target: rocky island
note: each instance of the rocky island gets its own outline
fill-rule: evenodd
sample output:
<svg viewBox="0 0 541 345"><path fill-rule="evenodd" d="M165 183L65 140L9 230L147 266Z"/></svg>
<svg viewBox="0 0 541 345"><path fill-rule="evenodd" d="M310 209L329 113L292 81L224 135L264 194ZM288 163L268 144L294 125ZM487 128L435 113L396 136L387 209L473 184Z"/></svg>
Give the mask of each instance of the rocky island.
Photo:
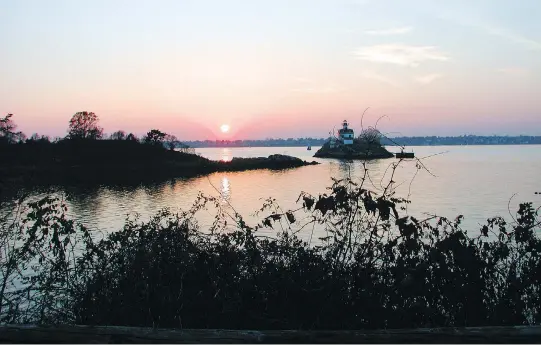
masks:
<svg viewBox="0 0 541 345"><path fill-rule="evenodd" d="M350 128L348 123L345 119L339 132L339 137L332 136L315 154L314 157L323 158L356 159L374 159L393 158L394 154L385 149L380 143L381 135L376 129L370 128L362 131L360 136L355 139L353 129Z"/></svg>

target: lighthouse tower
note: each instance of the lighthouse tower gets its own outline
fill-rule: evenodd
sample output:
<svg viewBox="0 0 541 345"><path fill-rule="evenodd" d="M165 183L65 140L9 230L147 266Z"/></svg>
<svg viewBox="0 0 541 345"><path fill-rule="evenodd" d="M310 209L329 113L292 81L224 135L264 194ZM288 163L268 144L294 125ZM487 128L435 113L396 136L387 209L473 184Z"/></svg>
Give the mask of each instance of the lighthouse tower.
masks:
<svg viewBox="0 0 541 345"><path fill-rule="evenodd" d="M353 145L354 133L353 129L347 127L350 125L348 124L347 120L344 120L342 126L343 126L339 131L339 136L344 145Z"/></svg>

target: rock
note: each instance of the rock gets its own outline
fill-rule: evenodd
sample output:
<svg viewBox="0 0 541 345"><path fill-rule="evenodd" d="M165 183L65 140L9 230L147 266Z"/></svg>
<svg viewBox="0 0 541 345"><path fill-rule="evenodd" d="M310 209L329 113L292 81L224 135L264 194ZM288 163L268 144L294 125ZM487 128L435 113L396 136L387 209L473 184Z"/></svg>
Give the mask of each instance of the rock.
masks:
<svg viewBox="0 0 541 345"><path fill-rule="evenodd" d="M299 158L291 156L279 154L275 154L265 157L239 158L235 157L229 162L218 162L220 169L231 171L238 171L254 169L283 169L299 167L307 165L315 165L320 163L314 161L310 162L307 162Z"/></svg>
<svg viewBox="0 0 541 345"><path fill-rule="evenodd" d="M278 154L268 155L268 159L275 161L294 162L304 162L299 158L295 157L286 155Z"/></svg>
<svg viewBox="0 0 541 345"><path fill-rule="evenodd" d="M324 158L355 159L373 159L392 158L395 156L378 143L367 143L363 142L359 139L355 139L353 145L341 145L331 148L329 142L325 143L315 154L314 157Z"/></svg>

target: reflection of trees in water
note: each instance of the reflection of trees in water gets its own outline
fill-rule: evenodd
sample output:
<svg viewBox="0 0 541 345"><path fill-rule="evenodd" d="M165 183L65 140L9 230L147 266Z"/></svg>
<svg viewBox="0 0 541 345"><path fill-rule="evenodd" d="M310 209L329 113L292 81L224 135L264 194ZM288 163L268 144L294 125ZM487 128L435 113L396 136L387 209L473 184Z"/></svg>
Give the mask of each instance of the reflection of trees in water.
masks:
<svg viewBox="0 0 541 345"><path fill-rule="evenodd" d="M329 165L330 175L338 179L343 179L350 178L357 183L364 175L365 168L367 171L367 186L377 189L381 189L380 184L382 181L383 173L392 162L389 160L375 159L377 160L337 160L331 161Z"/></svg>
<svg viewBox="0 0 541 345"><path fill-rule="evenodd" d="M98 221L101 216L103 193L104 187L90 187L86 186L84 187L67 187L63 189L63 191L66 197L68 205L68 213L72 215L77 220L92 229L96 228Z"/></svg>
<svg viewBox="0 0 541 345"><path fill-rule="evenodd" d="M155 210L151 207L157 198L148 197L159 191L158 184L148 184L139 187L129 186L110 185L95 187L72 187L63 189L68 201L68 212L72 217L92 230L118 230L123 227L125 218L129 215L149 211L153 214Z"/></svg>
<svg viewBox="0 0 541 345"><path fill-rule="evenodd" d="M355 162L351 160L334 160L336 161L331 161L329 166L331 175L332 176L339 179L342 179L350 177L355 176L355 171L356 169Z"/></svg>
<svg viewBox="0 0 541 345"><path fill-rule="evenodd" d="M355 162L352 160L340 160L339 163L339 170L341 174L340 178L350 178L355 175Z"/></svg>

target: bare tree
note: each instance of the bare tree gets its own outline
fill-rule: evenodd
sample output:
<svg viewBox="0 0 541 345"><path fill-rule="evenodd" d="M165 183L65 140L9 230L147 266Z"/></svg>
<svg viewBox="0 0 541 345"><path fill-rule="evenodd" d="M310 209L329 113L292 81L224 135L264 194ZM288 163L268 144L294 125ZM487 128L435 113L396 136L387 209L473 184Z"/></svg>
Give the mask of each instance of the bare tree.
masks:
<svg viewBox="0 0 541 345"><path fill-rule="evenodd" d="M364 143L371 144L380 144L380 139L381 141L382 135L377 128L369 127L367 128L362 130L358 138Z"/></svg>
<svg viewBox="0 0 541 345"><path fill-rule="evenodd" d="M133 141L138 142L139 140L133 133L129 133L126 137L125 140L129 141Z"/></svg>
<svg viewBox="0 0 541 345"><path fill-rule="evenodd" d="M165 142L167 146L170 150L174 150L179 143L180 143L176 136L168 134L167 134L165 138Z"/></svg>
<svg viewBox="0 0 541 345"><path fill-rule="evenodd" d="M111 134L110 139L113 140L126 140L126 133L124 131L120 130Z"/></svg>
<svg viewBox="0 0 541 345"><path fill-rule="evenodd" d="M103 134L103 129L98 126L99 118L95 113L91 112L84 111L82 112L77 112L71 119L69 125L69 138L74 139L98 139L102 138Z"/></svg>

